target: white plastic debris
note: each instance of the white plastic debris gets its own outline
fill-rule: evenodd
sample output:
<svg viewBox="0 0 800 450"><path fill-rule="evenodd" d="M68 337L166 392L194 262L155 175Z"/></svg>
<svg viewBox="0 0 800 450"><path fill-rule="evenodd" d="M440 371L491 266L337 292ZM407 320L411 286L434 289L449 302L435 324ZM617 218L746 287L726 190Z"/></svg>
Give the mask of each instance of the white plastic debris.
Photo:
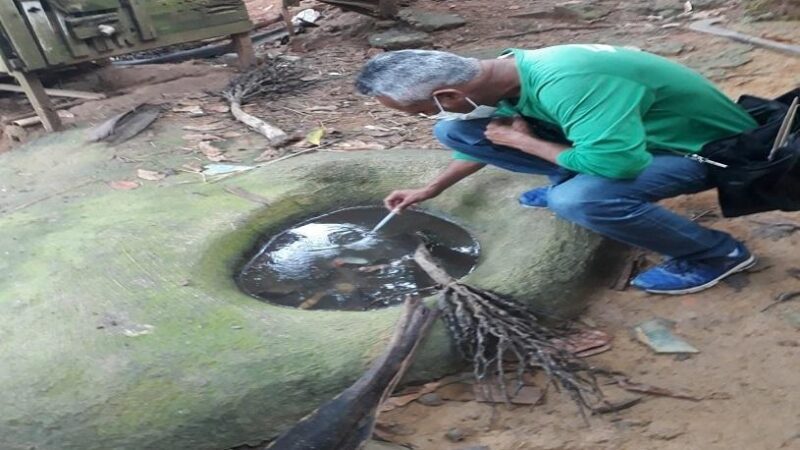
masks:
<svg viewBox="0 0 800 450"><path fill-rule="evenodd" d="M211 176L216 175L222 175L237 172L245 171L250 170L256 168L253 166L240 165L218 164L209 164L209 165L204 166L203 174Z"/></svg>
<svg viewBox="0 0 800 450"><path fill-rule="evenodd" d="M295 26L299 26L304 23L308 23L313 24L321 17L321 13L313 9L309 8L301 11L293 17L292 22Z"/></svg>

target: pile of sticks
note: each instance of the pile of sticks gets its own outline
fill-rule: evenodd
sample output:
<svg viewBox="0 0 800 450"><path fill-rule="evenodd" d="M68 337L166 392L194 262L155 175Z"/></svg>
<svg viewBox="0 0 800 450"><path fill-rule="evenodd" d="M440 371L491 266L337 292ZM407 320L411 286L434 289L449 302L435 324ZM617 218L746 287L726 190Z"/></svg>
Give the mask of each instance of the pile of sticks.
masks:
<svg viewBox="0 0 800 450"><path fill-rule="evenodd" d="M603 396L594 375L594 369L583 360L559 344L571 331L566 327L553 327L542 323L535 313L524 305L511 299L461 283L449 275L437 264L428 250L421 244L415 253L414 260L441 287L439 303L440 313L452 338L465 358L471 362L476 381L484 387L485 395L489 396L491 383L496 385L505 402L509 403L514 393L510 393L506 381L506 367L510 364L515 365L517 388L523 387L523 375L542 369L557 387L566 391L579 406L582 414L588 409L594 411L603 402Z"/></svg>
<svg viewBox="0 0 800 450"><path fill-rule="evenodd" d="M289 136L286 132L274 125L245 112L242 108L243 104L258 99L269 99L281 94L290 93L294 94L308 86L311 82L303 79L305 69L296 62L277 58L261 65L250 71L233 78L221 95L230 102L231 112L236 119L267 138L270 144L277 147L283 145L289 140Z"/></svg>

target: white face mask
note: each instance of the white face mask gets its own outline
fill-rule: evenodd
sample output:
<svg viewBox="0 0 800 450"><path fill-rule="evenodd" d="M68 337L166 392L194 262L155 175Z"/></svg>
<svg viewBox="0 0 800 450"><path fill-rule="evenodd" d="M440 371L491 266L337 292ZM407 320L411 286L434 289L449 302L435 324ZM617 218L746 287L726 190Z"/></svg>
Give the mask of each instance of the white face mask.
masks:
<svg viewBox="0 0 800 450"><path fill-rule="evenodd" d="M467 97L465 97L466 101L470 103L474 108L474 110L468 113L446 112L436 96L434 94L433 99L440 111L439 113L430 117L437 120L469 120L491 118L498 108L484 105L478 105Z"/></svg>

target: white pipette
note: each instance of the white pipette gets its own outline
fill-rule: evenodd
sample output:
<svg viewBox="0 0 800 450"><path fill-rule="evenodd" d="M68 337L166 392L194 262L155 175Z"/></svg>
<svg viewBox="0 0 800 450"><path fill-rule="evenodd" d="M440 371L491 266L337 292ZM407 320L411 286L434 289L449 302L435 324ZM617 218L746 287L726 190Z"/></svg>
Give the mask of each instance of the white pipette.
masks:
<svg viewBox="0 0 800 450"><path fill-rule="evenodd" d="M400 210L398 209L394 209L372 229L371 233L375 233L385 226L388 222L398 214Z"/></svg>

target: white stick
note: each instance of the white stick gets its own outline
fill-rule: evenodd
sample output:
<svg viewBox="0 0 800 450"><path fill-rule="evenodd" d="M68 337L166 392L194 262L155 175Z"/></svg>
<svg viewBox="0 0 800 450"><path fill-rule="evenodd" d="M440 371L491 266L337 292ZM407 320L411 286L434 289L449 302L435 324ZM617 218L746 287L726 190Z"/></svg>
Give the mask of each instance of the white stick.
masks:
<svg viewBox="0 0 800 450"><path fill-rule="evenodd" d="M392 211L382 220L373 228L372 233L375 233L385 226L385 225L399 213L399 209L396 209Z"/></svg>
<svg viewBox="0 0 800 450"><path fill-rule="evenodd" d="M264 136L269 140L271 145L278 145L283 143L288 139L288 135L282 130L266 122L243 111L239 102L231 102L231 112L237 120L238 120Z"/></svg>

